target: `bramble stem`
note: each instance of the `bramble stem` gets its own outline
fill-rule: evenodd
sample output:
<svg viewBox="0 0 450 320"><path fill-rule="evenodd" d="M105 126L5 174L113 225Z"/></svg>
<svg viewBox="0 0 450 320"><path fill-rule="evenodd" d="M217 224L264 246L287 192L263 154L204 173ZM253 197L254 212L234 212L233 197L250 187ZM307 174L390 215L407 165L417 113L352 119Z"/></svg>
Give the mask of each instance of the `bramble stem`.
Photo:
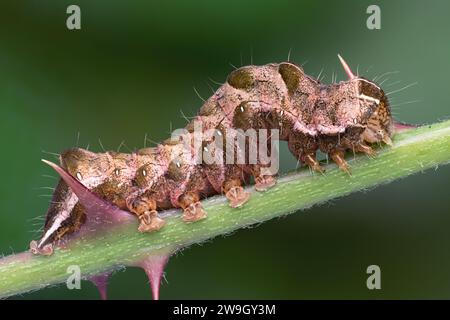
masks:
<svg viewBox="0 0 450 320"><path fill-rule="evenodd" d="M68 276L66 272L68 265L78 265L84 277L96 274L123 266L134 265L145 256L167 254L184 247L257 223L281 216L339 197L400 178L405 176L450 162L450 120L402 132L394 137L394 148L384 147L378 150L378 155L372 159L365 156L348 156L352 172L352 177L338 170L334 164L326 165L326 175L312 174L306 169L282 177L274 188L264 193L252 192L252 199L240 209L231 209L221 196L211 198L203 202L209 218L189 225L180 219L178 210L167 211L167 225L159 232L148 234L137 233L137 221L110 228L107 233L97 234L91 238L75 241L69 249L57 249L51 257L33 256L28 253L16 254L0 259L0 298L38 289L65 281Z"/></svg>

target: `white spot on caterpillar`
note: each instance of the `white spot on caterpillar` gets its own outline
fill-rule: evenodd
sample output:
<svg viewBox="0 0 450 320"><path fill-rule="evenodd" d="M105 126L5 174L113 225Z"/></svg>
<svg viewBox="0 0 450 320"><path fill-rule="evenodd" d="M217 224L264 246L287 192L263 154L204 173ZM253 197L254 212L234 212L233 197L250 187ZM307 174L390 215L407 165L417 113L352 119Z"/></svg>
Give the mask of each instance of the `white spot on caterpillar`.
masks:
<svg viewBox="0 0 450 320"><path fill-rule="evenodd" d="M181 166L182 165L178 162L176 162L176 165L179 169Z"/></svg>
<svg viewBox="0 0 450 320"><path fill-rule="evenodd" d="M242 112L244 112L244 109L242 105L240 108L241 113Z"/></svg>
<svg viewBox="0 0 450 320"><path fill-rule="evenodd" d="M377 104L381 103L380 102L380 100L366 95L365 94L362 94L358 95L358 97L359 98L370 101L375 102Z"/></svg>
<svg viewBox="0 0 450 320"><path fill-rule="evenodd" d="M76 177L78 180L82 180L82 174L79 172L76 173Z"/></svg>
<svg viewBox="0 0 450 320"><path fill-rule="evenodd" d="M144 168L142 171L142 175L145 177L147 174L147 172Z"/></svg>
<svg viewBox="0 0 450 320"><path fill-rule="evenodd" d="M120 170L119 169L115 169L114 173L115 173L116 176L119 176L120 174Z"/></svg>

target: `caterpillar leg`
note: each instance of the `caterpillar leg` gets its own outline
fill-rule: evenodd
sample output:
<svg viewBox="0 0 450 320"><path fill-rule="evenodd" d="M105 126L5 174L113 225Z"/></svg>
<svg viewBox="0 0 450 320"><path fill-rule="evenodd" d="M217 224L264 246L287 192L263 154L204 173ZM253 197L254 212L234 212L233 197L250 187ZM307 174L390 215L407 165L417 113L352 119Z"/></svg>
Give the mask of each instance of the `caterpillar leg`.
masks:
<svg viewBox="0 0 450 320"><path fill-rule="evenodd" d="M314 153L306 153L308 154L303 154L300 159L301 161L305 163L314 171L323 174L325 170L321 167L317 159L316 158L316 154Z"/></svg>
<svg viewBox="0 0 450 320"><path fill-rule="evenodd" d="M251 174L254 176L255 184L255 190L261 192L267 191L267 190L276 185L276 176L269 171L269 169L263 166L259 165L253 165L251 170Z"/></svg>
<svg viewBox="0 0 450 320"><path fill-rule="evenodd" d="M47 244L41 248L38 246L38 242L34 240L30 242L30 251L34 254L38 254L46 256L52 255L53 251L53 244L51 243Z"/></svg>
<svg viewBox="0 0 450 320"><path fill-rule="evenodd" d="M275 177L271 175L261 175L257 177L255 177L255 190L261 192L267 191L269 189L276 185L276 177Z"/></svg>
<svg viewBox="0 0 450 320"><path fill-rule="evenodd" d="M344 156L344 151L336 149L333 149L329 154L332 159L338 166L341 170L345 172L349 175L351 175L350 167L349 166L347 162L345 161Z"/></svg>
<svg viewBox="0 0 450 320"><path fill-rule="evenodd" d="M250 193L246 192L242 186L242 182L238 179L233 179L225 182L224 183L222 188L228 200L231 207L236 208L241 206L248 201L250 197Z"/></svg>
<svg viewBox="0 0 450 320"><path fill-rule="evenodd" d="M183 221L188 222L194 222L203 219L207 217L207 213L202 207L198 193L189 192L182 195L179 200L180 204L184 211L182 217Z"/></svg>
<svg viewBox="0 0 450 320"><path fill-rule="evenodd" d="M165 225L165 221L162 219L158 217L158 212L155 210L149 210L151 211L146 211L142 214L139 216L140 224L138 228L139 232L150 232L159 230Z"/></svg>
<svg viewBox="0 0 450 320"><path fill-rule="evenodd" d="M158 216L158 212L156 210L156 203L155 201L144 196L139 199L135 200L132 204L130 210L137 215L140 222L138 229L141 232L149 232L156 231L160 229L165 225L165 221Z"/></svg>
<svg viewBox="0 0 450 320"><path fill-rule="evenodd" d="M370 156L375 156L376 154L375 150L374 150L369 146L362 142L354 146L354 150L355 152L359 152L364 153Z"/></svg>
<svg viewBox="0 0 450 320"><path fill-rule="evenodd" d="M291 153L300 161L308 165L310 169L316 172L323 174L325 170L320 166L320 164L316 158L316 152L319 147L315 138L302 134L290 134L288 142L288 147Z"/></svg>

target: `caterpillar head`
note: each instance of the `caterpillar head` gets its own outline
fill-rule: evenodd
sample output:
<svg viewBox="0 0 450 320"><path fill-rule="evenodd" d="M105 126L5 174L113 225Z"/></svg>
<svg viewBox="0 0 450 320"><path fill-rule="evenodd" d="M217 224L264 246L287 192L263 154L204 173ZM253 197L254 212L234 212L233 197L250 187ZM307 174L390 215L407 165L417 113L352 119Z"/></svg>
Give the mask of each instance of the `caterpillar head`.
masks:
<svg viewBox="0 0 450 320"><path fill-rule="evenodd" d="M338 56L343 67L349 78L349 81L354 83L357 91L357 97L360 101L361 105L369 103L371 106L367 119L366 127L361 136L363 140L369 143L376 143L383 142L392 146L392 142L391 138L394 132L394 123L390 109L389 103L386 95L382 89L376 84L371 81L361 77L355 76L347 64L339 54Z"/></svg>
<svg viewBox="0 0 450 320"><path fill-rule="evenodd" d="M369 143L383 142L392 146L392 142L391 138L394 132L393 121L388 100L383 90L375 84L362 78L359 78L359 96L367 99L367 97L372 98L376 105L375 109L367 121L367 126L362 135L363 140Z"/></svg>

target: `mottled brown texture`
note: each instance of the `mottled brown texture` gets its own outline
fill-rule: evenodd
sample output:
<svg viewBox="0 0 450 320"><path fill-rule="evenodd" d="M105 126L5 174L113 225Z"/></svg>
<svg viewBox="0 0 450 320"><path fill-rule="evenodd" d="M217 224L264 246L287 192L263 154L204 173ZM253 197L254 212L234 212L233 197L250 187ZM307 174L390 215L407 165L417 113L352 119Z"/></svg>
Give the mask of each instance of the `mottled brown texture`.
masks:
<svg viewBox="0 0 450 320"><path fill-rule="evenodd" d="M373 154L372 148L364 143L391 142L390 138L393 133L391 116L388 101L382 89L366 79L355 78L336 84L323 84L304 73L302 68L290 62L285 63L243 67L232 72L225 83L206 101L193 121L186 126L186 132L177 139L168 139L154 148L145 148L131 154L111 152L95 153L80 149L71 149L61 154L61 165L74 177L103 198L138 216L141 222L140 231L155 231L165 224L157 215L157 211L176 206L184 210L183 219L188 223L207 217L199 202L202 198L219 193L225 193L233 208L244 204L249 195L241 187L249 182L250 176L254 176L257 190L264 191L275 184L275 174L264 176L261 172L262 164L226 164L227 154L215 141L232 129L279 129L280 139L288 141L289 149L295 157L316 171L323 172L316 158L317 149L327 153L343 170L350 172L343 156L346 150ZM61 238L66 234L76 231L83 222L83 214L64 182L59 183L47 216L44 236L38 244L40 248ZM195 163L195 156L207 150L211 155L223 160L224 164ZM195 138L194 121L201 122L204 135L199 146L194 143ZM46 234L60 216L65 218L51 235ZM233 141L226 139L226 144L233 146Z"/></svg>

